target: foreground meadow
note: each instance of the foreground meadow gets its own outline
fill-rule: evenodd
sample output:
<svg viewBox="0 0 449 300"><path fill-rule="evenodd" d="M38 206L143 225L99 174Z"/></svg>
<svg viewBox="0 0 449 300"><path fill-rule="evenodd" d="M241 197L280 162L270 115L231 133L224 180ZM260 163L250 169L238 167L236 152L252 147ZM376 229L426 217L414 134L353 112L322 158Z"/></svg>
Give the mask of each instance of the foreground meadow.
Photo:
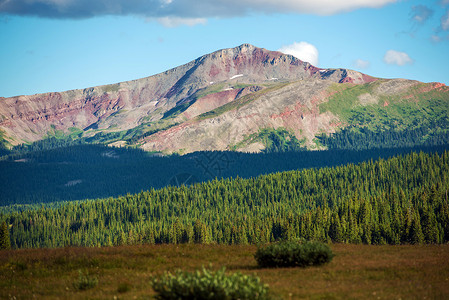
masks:
<svg viewBox="0 0 449 300"><path fill-rule="evenodd" d="M352 298L363 299L449 299L449 245L424 245L378 246L337 244L330 245L336 256L330 263L321 267L264 269L258 268L253 256L256 250L256 246L235 246L183 244L179 245L151 245L90 248L31 249L0 252L0 299L151 299L155 295L149 283L152 276L179 269L195 271L203 266L217 270L224 266L228 272L237 272L259 276L263 282L269 285L271 293L275 298L284 299L348 299ZM77 287L80 272L98 283L92 288L83 291Z"/></svg>

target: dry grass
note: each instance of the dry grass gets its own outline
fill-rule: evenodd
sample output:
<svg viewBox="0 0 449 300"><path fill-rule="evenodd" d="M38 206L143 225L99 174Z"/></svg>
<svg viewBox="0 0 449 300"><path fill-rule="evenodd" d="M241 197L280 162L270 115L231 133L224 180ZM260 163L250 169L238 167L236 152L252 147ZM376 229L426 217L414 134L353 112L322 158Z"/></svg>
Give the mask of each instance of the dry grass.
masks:
<svg viewBox="0 0 449 300"><path fill-rule="evenodd" d="M381 246L347 245L336 244L331 246L336 256L329 265L304 269L296 268L258 269L253 256L256 248L251 246L187 245L159 245L129 246L102 248L76 248L0 251L0 299L31 299L35 298L56 299L143 299L151 299L153 295L149 282L150 276L177 269L192 270L211 265L214 270L225 266L228 272L240 272L259 276L263 282L269 284L272 293L285 299L352 299L449 299L449 245L411 246ZM98 278L98 285L94 288L83 291L77 290L74 286L80 270Z"/></svg>

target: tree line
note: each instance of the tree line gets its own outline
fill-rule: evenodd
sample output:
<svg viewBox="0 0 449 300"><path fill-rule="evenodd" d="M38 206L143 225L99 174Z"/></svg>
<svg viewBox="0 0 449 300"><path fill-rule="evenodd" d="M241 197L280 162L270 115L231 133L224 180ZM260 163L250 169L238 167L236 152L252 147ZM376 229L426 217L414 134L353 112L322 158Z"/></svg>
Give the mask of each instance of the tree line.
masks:
<svg viewBox="0 0 449 300"><path fill-rule="evenodd" d="M437 122L430 122L414 128L401 128L391 123L389 128L377 128L375 131L367 127L360 127L352 125L341 129L331 135L322 134L316 137L320 143L330 149L364 150L368 149L385 148L413 147L420 146L433 146L449 144L449 133L447 129L449 126L449 121L445 120L443 126Z"/></svg>
<svg viewBox="0 0 449 300"><path fill-rule="evenodd" d="M72 145L72 146L48 150L35 151L24 154L10 154L0 161L0 206L19 204L35 204L69 200L76 200L115 197L136 193L152 188L160 188L170 185L189 184L223 178L249 178L269 173L309 168L329 167L365 161L418 151L442 153L449 149L449 145L428 147L375 149L359 151L353 150L301 151L262 153L243 153L228 151L216 151L196 152L181 156L175 155L160 157L139 149L125 148L114 148L102 145Z"/></svg>
<svg viewBox="0 0 449 300"><path fill-rule="evenodd" d="M347 243L385 244L420 243L444 243L449 241L449 208L447 196L449 185L449 152L438 154L428 154L421 152L384 159L328 168L312 169L274 173L246 179L238 178L219 179L187 186L170 186L115 198L60 203L54 206L19 211L1 210L0 222L5 221L10 229L11 248L81 246L99 246L150 243L208 243L231 244L256 244L283 240L306 239Z"/></svg>

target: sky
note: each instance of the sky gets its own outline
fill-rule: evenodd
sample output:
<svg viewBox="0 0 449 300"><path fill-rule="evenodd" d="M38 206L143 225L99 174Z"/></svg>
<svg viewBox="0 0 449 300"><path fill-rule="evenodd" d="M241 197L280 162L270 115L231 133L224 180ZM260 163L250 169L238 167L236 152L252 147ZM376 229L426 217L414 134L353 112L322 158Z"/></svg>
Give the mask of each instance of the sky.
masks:
<svg viewBox="0 0 449 300"><path fill-rule="evenodd" d="M186 63L208 53L249 43L259 47L291 54L322 68L350 68L376 77L389 78L405 78L428 82L438 81L449 85L449 0L237 0L0 0L0 97L5 97L79 89L147 77Z"/></svg>

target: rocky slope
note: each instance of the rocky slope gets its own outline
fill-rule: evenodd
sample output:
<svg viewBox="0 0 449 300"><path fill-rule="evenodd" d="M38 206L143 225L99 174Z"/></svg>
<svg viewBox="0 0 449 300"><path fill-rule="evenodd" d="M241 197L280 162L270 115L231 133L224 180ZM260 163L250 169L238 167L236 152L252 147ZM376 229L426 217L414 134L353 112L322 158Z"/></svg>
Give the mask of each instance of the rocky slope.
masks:
<svg viewBox="0 0 449 300"><path fill-rule="evenodd" d="M39 140L44 137L53 129L66 132L71 127L85 130L87 134L93 129L100 130L118 131L133 128L144 122L158 121L165 113L177 105L191 101L190 97L198 91L215 85L243 83L256 84L314 78L330 80L336 82L354 82L359 83L375 80L371 77L349 70L326 70L317 68L292 56L255 47L251 45L245 44L235 48L221 50L206 55L184 65L150 77L121 83L78 90L5 98L0 98L0 127L6 134L12 144ZM223 87L223 93L214 95L214 100L204 106L200 111L218 106L244 94L235 94L235 91L229 92ZM192 114L186 113L188 119Z"/></svg>
<svg viewBox="0 0 449 300"><path fill-rule="evenodd" d="M182 153L203 150L221 150L258 151L265 147L255 138L261 129L268 128L272 129L285 128L291 132L309 148L316 148L315 137L322 133L332 133L338 128L349 126L365 126L369 124L362 124L355 118L360 112L372 118L371 123L376 126L387 127L392 120L399 125L409 126L408 122L415 122L427 117L423 112L433 105L432 101L442 101L442 110L438 113L440 117L449 116L449 88L439 83L424 84L416 81L399 79L391 80L380 80L370 83L358 85L346 83L342 85L326 80L307 79L272 86L237 100L238 105L231 103L209 113L154 134L142 140L144 150L169 152L178 151ZM406 115L409 110L411 116Z"/></svg>
<svg viewBox="0 0 449 300"><path fill-rule="evenodd" d="M446 86L439 84L427 84L406 80L381 80L355 71L344 69L320 69L289 55L244 44L236 48L220 50L203 56L184 65L150 77L121 83L72 91L5 98L0 98L0 128L11 145L39 140L56 131L68 134L72 131L82 132L82 136L92 136L100 132L121 132L119 140L115 139L115 144L138 143L144 150L185 153L200 150L219 150L234 149L242 151L259 151L265 147L254 136L263 128L285 128L311 148L316 147L314 139L317 134L333 132L337 128L350 124L343 108L347 110L363 106L383 107L391 102L398 103L403 100L419 102L420 98L413 95L437 91L447 102L449 93Z"/></svg>

